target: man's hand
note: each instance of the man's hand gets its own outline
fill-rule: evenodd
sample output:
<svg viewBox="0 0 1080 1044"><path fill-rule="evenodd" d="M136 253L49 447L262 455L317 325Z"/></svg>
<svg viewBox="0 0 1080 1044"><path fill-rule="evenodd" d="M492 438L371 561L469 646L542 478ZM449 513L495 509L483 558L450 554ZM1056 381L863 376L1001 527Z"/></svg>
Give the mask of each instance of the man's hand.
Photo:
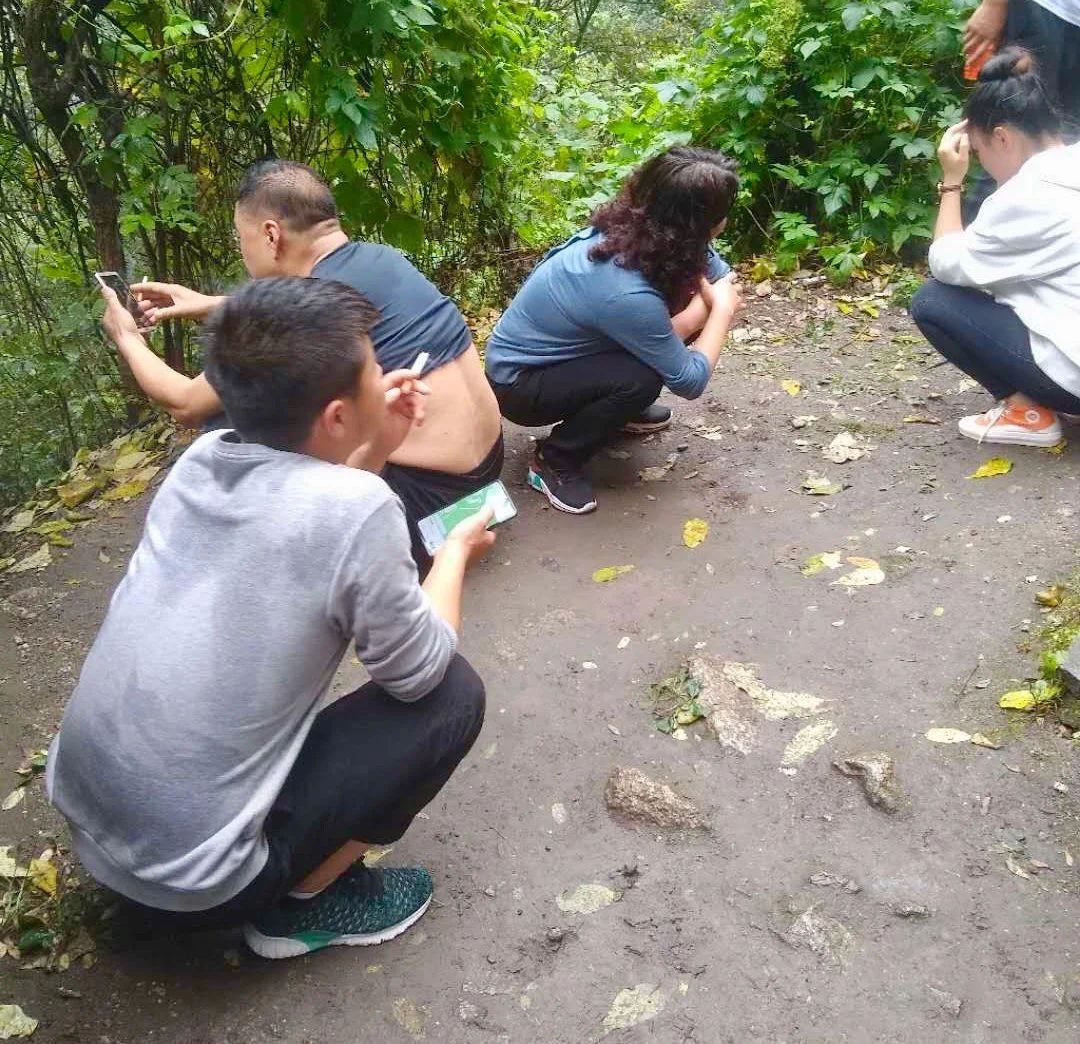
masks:
<svg viewBox="0 0 1080 1044"><path fill-rule="evenodd" d="M938 157L942 169L944 184L962 184L970 165L970 143L965 120L947 129L938 148Z"/></svg>
<svg viewBox="0 0 1080 1044"><path fill-rule="evenodd" d="M224 298L201 294L179 284L155 282L143 282L131 285L132 292L143 306L143 313L147 323L156 324L166 320L183 318L204 319Z"/></svg>
<svg viewBox="0 0 1080 1044"><path fill-rule="evenodd" d="M381 429L372 440L353 451L346 463L350 466L373 471L381 471L387 459L398 449L414 426L422 426L426 412L425 398L431 390L411 370L405 369L385 374L382 379L387 409Z"/></svg>
<svg viewBox="0 0 1080 1044"><path fill-rule="evenodd" d="M970 17L965 27L963 44L965 57L969 64L976 61L988 51L992 51L997 47L1005 28L1007 13L1007 0L984 0Z"/></svg>
<svg viewBox="0 0 1080 1044"><path fill-rule="evenodd" d="M106 303L106 307L102 319L103 326L110 339L118 346L122 339L133 335L142 339L135 319L130 312L120 301L115 291L107 287L101 287L101 293Z"/></svg>
<svg viewBox="0 0 1080 1044"><path fill-rule="evenodd" d="M487 528L494 516L493 508L487 507L479 512L463 520L449 533L443 546L435 555L437 561L441 556L454 555L463 556L466 567L474 564L494 545L496 537L494 532Z"/></svg>

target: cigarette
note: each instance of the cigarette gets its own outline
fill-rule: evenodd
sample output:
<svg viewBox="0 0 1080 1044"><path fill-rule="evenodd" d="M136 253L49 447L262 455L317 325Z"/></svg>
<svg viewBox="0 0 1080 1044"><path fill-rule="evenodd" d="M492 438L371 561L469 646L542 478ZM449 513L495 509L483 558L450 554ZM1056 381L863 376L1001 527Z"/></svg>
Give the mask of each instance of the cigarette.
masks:
<svg viewBox="0 0 1080 1044"><path fill-rule="evenodd" d="M419 377L422 373L429 360L430 356L429 352L423 351L417 357L410 369L413 375Z"/></svg>

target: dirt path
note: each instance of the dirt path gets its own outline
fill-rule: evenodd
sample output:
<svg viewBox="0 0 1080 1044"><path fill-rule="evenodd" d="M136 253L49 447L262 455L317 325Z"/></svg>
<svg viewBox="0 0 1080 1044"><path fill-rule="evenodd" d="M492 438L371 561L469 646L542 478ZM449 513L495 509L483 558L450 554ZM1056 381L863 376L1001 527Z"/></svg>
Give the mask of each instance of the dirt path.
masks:
<svg viewBox="0 0 1080 1044"><path fill-rule="evenodd" d="M622 445L597 468L601 510L587 519L558 516L522 487L528 441L515 431L505 477L522 511L471 583L464 648L489 684L486 729L461 772L389 858L426 863L436 873L438 907L410 934L382 948L270 963L252 958L227 934L102 957L94 968L49 975L1 960L2 995L41 1021L34 1040L102 1044L434 1041L615 1042L1075 1042L1080 1032L1080 867L1067 867L1066 849L1080 857L1077 755L1055 724L1033 719L1002 729L1002 750L928 742L932 726L987 732L1007 725L996 699L1032 671L1026 645L1040 621L1034 590L1076 570L1077 457L1016 449L1012 474L977 481L965 478L994 453L959 438L952 422L985 400L915 342L907 318L877 300L790 299L786 288L774 299L755 299L747 325L761 331L734 345L703 401L677 404L677 426L649 442ZM35 620L0 613L0 767L47 741L142 519L138 510L88 529L66 560L40 575L4 582L0 596L34 585ZM766 687L811 693L827 702L811 719L752 718L748 754L722 747L703 722L687 728L684 741L656 732L646 702L648 687L693 655L757 665ZM687 835L616 823L604 808L604 784L615 765L635 767L672 786L705 812L709 828ZM842 755L881 749L892 754L907 803L895 816L876 809L831 764ZM37 784L19 808L0 814L0 844L41 845L58 828ZM884 583L852 589L832 582L856 566L801 575L807 557L831 550L881 563ZM560 911L554 898L587 882L622 892L621 900L587 915ZM837 733L800 763L780 764L797 732L825 720ZM844 429L873 446L863 459L837 465L822 460L821 448ZM850 487L818 498L799 489L811 468ZM700 548L682 546L683 521L703 517L712 529ZM592 582L594 569L630 563L636 569L608 584ZM637 471L675 461L662 481L635 481ZM780 381L797 380L805 390L790 397Z"/></svg>

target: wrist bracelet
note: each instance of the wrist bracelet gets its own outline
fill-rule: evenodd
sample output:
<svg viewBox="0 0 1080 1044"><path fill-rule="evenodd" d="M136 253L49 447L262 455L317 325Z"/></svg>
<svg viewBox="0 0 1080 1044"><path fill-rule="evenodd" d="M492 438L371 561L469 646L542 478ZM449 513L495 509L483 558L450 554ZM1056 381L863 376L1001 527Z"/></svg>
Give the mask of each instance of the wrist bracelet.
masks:
<svg viewBox="0 0 1080 1044"><path fill-rule="evenodd" d="M960 192L963 188L963 184L947 185L940 181L937 185L937 189L939 197L950 192Z"/></svg>

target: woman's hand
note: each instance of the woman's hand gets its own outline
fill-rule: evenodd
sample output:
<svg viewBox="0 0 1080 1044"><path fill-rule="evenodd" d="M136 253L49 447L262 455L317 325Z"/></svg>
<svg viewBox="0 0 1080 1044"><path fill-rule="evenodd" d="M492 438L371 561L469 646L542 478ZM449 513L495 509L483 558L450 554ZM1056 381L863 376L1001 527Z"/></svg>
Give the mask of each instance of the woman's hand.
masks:
<svg viewBox="0 0 1080 1044"><path fill-rule="evenodd" d="M117 294L110 287L101 287L101 294L107 304L102 318L102 322L106 333L113 342L118 345L122 339L133 335L142 339L135 319L131 313L120 301Z"/></svg>
<svg viewBox="0 0 1080 1044"><path fill-rule="evenodd" d="M969 64L976 61L987 52L995 49L1003 34L1007 15L1007 0L984 0L968 20L964 31L963 46L966 59Z"/></svg>
<svg viewBox="0 0 1080 1044"><path fill-rule="evenodd" d="M943 175L943 179L946 184L962 184L970 165L970 142L967 130L967 122L963 121L947 129L938 148L938 156Z"/></svg>
<svg viewBox="0 0 1080 1044"><path fill-rule="evenodd" d="M166 320L184 318L203 319L225 298L205 295L178 284L146 281L131 286L133 293L143 306L144 317L148 323L157 324Z"/></svg>
<svg viewBox="0 0 1080 1044"><path fill-rule="evenodd" d="M710 309L719 309L730 317L734 316L743 306L743 300L741 288L737 276L734 272L730 272L715 283L709 285L712 298Z"/></svg>

